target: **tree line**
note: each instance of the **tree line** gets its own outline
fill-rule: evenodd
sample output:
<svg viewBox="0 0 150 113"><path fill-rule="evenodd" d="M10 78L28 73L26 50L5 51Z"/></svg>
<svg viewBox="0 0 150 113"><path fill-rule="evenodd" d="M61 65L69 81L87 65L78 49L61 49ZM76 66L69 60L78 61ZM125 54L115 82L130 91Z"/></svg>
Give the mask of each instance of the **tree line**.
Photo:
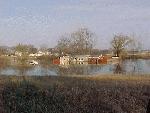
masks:
<svg viewBox="0 0 150 113"><path fill-rule="evenodd" d="M14 47L13 48L14 51L20 52L23 54L27 54L36 53L39 51L37 50L44 51L53 51L59 53L60 57L62 55L70 54L73 55L77 55L94 54L98 54L100 53L100 49L96 49L95 47L97 38L96 34L91 31L87 28L81 28L71 33L69 33L60 37L60 38L57 42L56 46L53 48L48 48L45 46L44 48L44 46L39 49L38 49L32 45L19 44ZM138 49L139 47L139 46L136 42L134 38L130 36L119 34L115 35L114 36L111 42L110 41L111 47L111 51L113 51L114 56L120 57L127 49L133 50L133 51ZM4 54L8 53L7 49L0 47L0 54Z"/></svg>
<svg viewBox="0 0 150 113"><path fill-rule="evenodd" d="M86 28L82 28L66 36L62 36L58 41L56 48L61 52L64 54L73 54L77 55L88 54L96 54L97 51L97 53L101 52L96 50L98 49L95 49L96 36L95 33L92 32ZM139 49L140 43L137 41L136 41L134 37L129 36L121 34L116 34L118 35L114 35L114 36L110 43L111 47L111 51L113 52L114 56L119 57L124 54L127 50L134 51L140 50Z"/></svg>

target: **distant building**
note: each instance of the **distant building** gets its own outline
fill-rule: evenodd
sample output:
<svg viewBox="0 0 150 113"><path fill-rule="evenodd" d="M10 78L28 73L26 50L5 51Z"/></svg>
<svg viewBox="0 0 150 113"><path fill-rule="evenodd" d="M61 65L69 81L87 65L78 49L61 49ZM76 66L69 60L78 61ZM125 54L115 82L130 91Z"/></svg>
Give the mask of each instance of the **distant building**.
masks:
<svg viewBox="0 0 150 113"><path fill-rule="evenodd" d="M33 54L29 54L29 57L35 57L37 55L35 54L31 53Z"/></svg>
<svg viewBox="0 0 150 113"><path fill-rule="evenodd" d="M74 56L72 61L75 62L88 62L88 57L89 59L90 55L78 55Z"/></svg>
<svg viewBox="0 0 150 113"><path fill-rule="evenodd" d="M29 54L30 57L38 57L46 55L51 55L51 53L47 51L46 52L38 51L39 52L32 54L34 53Z"/></svg>
<svg viewBox="0 0 150 113"><path fill-rule="evenodd" d="M143 50L139 53L142 55L150 55L150 51L148 50Z"/></svg>
<svg viewBox="0 0 150 113"><path fill-rule="evenodd" d="M108 60L108 58L105 54L105 56L101 55L99 56L90 56L88 59L88 64L106 64Z"/></svg>
<svg viewBox="0 0 150 113"><path fill-rule="evenodd" d="M15 54L15 56L22 56L22 52L20 52L16 51Z"/></svg>
<svg viewBox="0 0 150 113"><path fill-rule="evenodd" d="M88 59L88 64L98 64L98 62L100 58L99 56L90 56Z"/></svg>
<svg viewBox="0 0 150 113"><path fill-rule="evenodd" d="M85 55L80 55L72 56L66 55L68 56L63 56L58 59L55 59L53 60L53 64L67 65L72 64L85 64L83 65L88 64L106 64L107 63L108 57L106 56L101 56L103 55L97 56L99 55L95 56Z"/></svg>
<svg viewBox="0 0 150 113"><path fill-rule="evenodd" d="M71 57L69 56L62 56L64 57L60 57L60 65L69 65L71 60Z"/></svg>
<svg viewBox="0 0 150 113"><path fill-rule="evenodd" d="M37 54L36 52L36 56L41 56L45 55L45 52L40 51L39 50Z"/></svg>

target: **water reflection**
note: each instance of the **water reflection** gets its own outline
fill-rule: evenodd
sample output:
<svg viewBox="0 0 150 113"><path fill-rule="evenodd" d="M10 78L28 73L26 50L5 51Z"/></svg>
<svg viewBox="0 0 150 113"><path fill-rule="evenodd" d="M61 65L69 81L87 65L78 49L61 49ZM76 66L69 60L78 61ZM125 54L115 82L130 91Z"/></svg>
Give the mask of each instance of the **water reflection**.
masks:
<svg viewBox="0 0 150 113"><path fill-rule="evenodd" d="M123 72L122 64L120 63L118 63L114 65L114 74L122 74Z"/></svg>
<svg viewBox="0 0 150 113"><path fill-rule="evenodd" d="M58 67L58 75L88 75L94 71L95 70L99 70L100 68L100 66L92 65L84 65L80 64L82 65L71 65L67 68L62 67Z"/></svg>
<svg viewBox="0 0 150 113"><path fill-rule="evenodd" d="M58 74L57 75L57 70L55 66L53 67L49 66L45 68L46 67L37 66L32 69L33 70L27 71L27 75L31 75L44 76L57 76Z"/></svg>
<svg viewBox="0 0 150 113"><path fill-rule="evenodd" d="M14 67L17 72L18 70L18 74L21 76L27 75L27 71L32 70L33 70L33 66L30 66L26 65L24 66L16 66Z"/></svg>
<svg viewBox="0 0 150 113"><path fill-rule="evenodd" d="M76 64L60 66L56 65L41 65L25 67L13 66L5 66L0 67L1 71L1 74L6 75L29 75L46 76L44 75L50 76L54 76L61 75L59 76L67 75L71 76L72 75L89 75L106 74L114 74L112 73L119 74L150 74L150 60L145 60L139 59L141 60L128 60L122 61L116 64L111 64L113 63L107 64L92 65L82 64Z"/></svg>
<svg viewBox="0 0 150 113"><path fill-rule="evenodd" d="M136 74L150 74L150 70L148 69L150 69L150 65L149 64L150 60L147 60L140 59L136 60L125 60L120 62L115 65L114 66L114 73L119 74L133 74L131 75Z"/></svg>
<svg viewBox="0 0 150 113"><path fill-rule="evenodd" d="M146 71L147 65L144 63L147 61L140 59L138 60L125 60L123 63L124 67L123 67L126 72L126 73L135 74L143 74L147 73L148 74L150 71L148 73Z"/></svg>
<svg viewBox="0 0 150 113"><path fill-rule="evenodd" d="M9 61L8 59L1 57L0 58L0 73L8 67Z"/></svg>

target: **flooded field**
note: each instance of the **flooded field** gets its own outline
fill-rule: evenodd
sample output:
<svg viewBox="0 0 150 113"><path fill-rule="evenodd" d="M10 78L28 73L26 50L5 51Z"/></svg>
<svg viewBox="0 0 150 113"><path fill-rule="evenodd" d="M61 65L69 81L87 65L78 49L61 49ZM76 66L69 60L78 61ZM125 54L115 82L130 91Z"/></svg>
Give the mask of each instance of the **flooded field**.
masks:
<svg viewBox="0 0 150 113"><path fill-rule="evenodd" d="M116 64L111 63L105 64L92 65L84 63L81 63L69 65L39 65L33 66L26 68L27 67L21 68L19 67L9 66L1 68L0 73L2 75L23 75L21 74L32 76L32 75L43 76L47 75L51 76L68 75L90 75L107 74L150 74L150 60L146 60L141 59L137 60L126 60L119 63L114 63Z"/></svg>

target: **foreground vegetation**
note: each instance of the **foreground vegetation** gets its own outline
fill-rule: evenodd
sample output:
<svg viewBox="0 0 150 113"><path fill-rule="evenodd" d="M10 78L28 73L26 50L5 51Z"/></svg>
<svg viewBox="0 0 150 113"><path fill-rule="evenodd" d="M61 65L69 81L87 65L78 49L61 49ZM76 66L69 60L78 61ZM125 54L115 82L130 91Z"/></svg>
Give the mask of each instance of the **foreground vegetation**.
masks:
<svg viewBox="0 0 150 113"><path fill-rule="evenodd" d="M150 76L133 76L135 77L120 75L110 75L112 76L104 75L106 76L84 77L23 77L25 78L13 76L12 77L0 76L1 86L0 90L2 94L0 98L2 103L0 103L1 112L8 113L146 113L146 109L150 95Z"/></svg>

